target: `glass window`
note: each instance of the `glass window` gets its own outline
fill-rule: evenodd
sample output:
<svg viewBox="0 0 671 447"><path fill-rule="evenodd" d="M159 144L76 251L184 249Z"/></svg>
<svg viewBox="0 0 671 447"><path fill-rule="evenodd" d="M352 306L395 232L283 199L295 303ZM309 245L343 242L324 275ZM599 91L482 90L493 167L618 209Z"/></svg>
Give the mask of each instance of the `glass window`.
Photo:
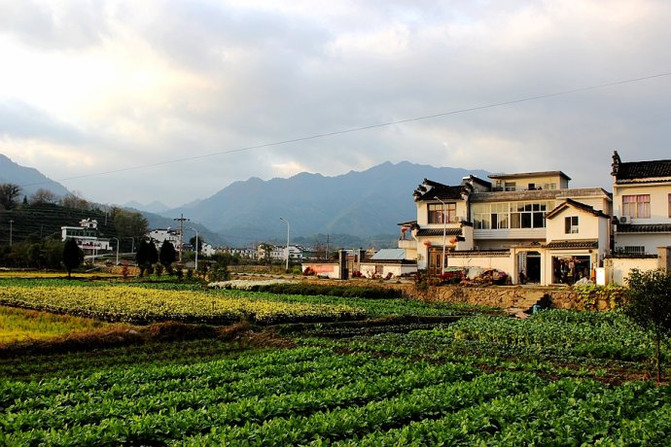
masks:
<svg viewBox="0 0 671 447"><path fill-rule="evenodd" d="M635 218L650 218L650 194L640 194L638 195L624 195L622 198L622 215L625 216Z"/></svg>
<svg viewBox="0 0 671 447"><path fill-rule="evenodd" d="M565 217L565 234L577 234L579 231L579 221L578 216L567 216L569 217Z"/></svg>
<svg viewBox="0 0 671 447"><path fill-rule="evenodd" d="M456 222L456 203L446 203L446 207L441 203L436 204L428 204L428 224L441 224L447 222Z"/></svg>

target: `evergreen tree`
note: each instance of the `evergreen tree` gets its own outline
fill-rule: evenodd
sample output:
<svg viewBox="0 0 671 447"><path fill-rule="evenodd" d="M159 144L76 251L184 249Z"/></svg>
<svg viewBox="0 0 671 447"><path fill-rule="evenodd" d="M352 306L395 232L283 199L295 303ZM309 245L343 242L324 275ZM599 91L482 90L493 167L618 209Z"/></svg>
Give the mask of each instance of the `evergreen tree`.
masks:
<svg viewBox="0 0 671 447"><path fill-rule="evenodd" d="M662 270L657 270L642 272L636 269L627 277L628 291L628 301L624 308L624 312L635 322L643 328L651 331L654 337L656 348L657 381L661 381L661 353L660 346L662 339L668 337L671 332L671 274Z"/></svg>
<svg viewBox="0 0 671 447"><path fill-rule="evenodd" d="M79 247L75 239L68 238L64 244L63 253L63 264L65 265L69 278L71 277L71 273L73 269L77 268L83 261L84 257L83 251Z"/></svg>
<svg viewBox="0 0 671 447"><path fill-rule="evenodd" d="M177 253L173 245L169 240L165 240L161 246L159 254L159 258L160 262L165 268L169 274L172 274L172 265L177 259Z"/></svg>
<svg viewBox="0 0 671 447"><path fill-rule="evenodd" d="M144 276L144 272L149 270L151 266L155 263L158 258L158 255L154 244L144 239L140 241L136 254L136 261L140 270L140 277Z"/></svg>

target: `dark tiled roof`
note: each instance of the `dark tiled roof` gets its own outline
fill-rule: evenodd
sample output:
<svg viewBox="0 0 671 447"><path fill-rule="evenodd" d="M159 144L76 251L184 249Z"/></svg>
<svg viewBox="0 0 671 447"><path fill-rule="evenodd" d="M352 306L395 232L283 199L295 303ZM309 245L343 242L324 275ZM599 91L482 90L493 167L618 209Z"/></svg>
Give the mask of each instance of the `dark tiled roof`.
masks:
<svg viewBox="0 0 671 447"><path fill-rule="evenodd" d="M530 200L552 200L565 199L571 197L606 197L610 198L611 194L599 187L593 187L591 188L578 188L551 190L497 191L493 192L473 192L470 198L472 203L509 201Z"/></svg>
<svg viewBox="0 0 671 447"><path fill-rule="evenodd" d="M426 229L421 229L417 232L416 236L425 236L423 237L432 236L443 236L443 229L431 228ZM457 236L461 235L461 228L447 228L445 234L448 236Z"/></svg>
<svg viewBox="0 0 671 447"><path fill-rule="evenodd" d="M622 181L651 178L666 178L671 177L671 160L654 160L650 161L628 162L620 163L617 169L616 180Z"/></svg>
<svg viewBox="0 0 671 447"><path fill-rule="evenodd" d="M572 180L566 174L561 171L540 171L538 172L515 173L511 174L494 174L488 175L489 178L494 179L502 179L523 178L538 177L542 176L544 177L549 176L553 176L558 175L568 180Z"/></svg>
<svg viewBox="0 0 671 447"><path fill-rule="evenodd" d="M598 248L598 240L560 240L550 242L544 245L545 248L556 249L594 248Z"/></svg>
<svg viewBox="0 0 671 447"><path fill-rule="evenodd" d="M555 241L549 242L542 247L549 248L599 248L599 241L590 239L588 240L577 240Z"/></svg>
<svg viewBox="0 0 671 447"><path fill-rule="evenodd" d="M619 224L617 227L617 233L654 233L671 232L671 224L657 224L635 225L626 225Z"/></svg>
<svg viewBox="0 0 671 447"><path fill-rule="evenodd" d="M565 202L561 204L551 211L546 214L546 218L551 219L553 218L565 208L569 206L572 206L583 211L587 212L599 217L603 217L608 218L608 216L601 211L593 209L593 207L569 198L567 198Z"/></svg>
<svg viewBox="0 0 671 447"><path fill-rule="evenodd" d="M469 250L453 251L449 253L449 257L465 257L480 256L501 257L505 257L510 255L510 249L498 249L496 250Z"/></svg>
<svg viewBox="0 0 671 447"><path fill-rule="evenodd" d="M462 200L464 195L470 194L471 189L471 185L464 185L452 186L446 185L426 179L424 181L415 191L413 195L415 201L431 200L435 200L436 197L442 200Z"/></svg>

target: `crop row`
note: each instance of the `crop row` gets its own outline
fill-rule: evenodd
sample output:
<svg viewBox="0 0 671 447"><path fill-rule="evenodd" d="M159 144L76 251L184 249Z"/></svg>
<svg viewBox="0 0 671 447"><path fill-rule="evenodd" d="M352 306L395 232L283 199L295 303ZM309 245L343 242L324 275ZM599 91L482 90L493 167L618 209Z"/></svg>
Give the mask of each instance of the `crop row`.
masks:
<svg viewBox="0 0 671 447"><path fill-rule="evenodd" d="M322 442L327 441L331 442L360 436L372 432L389 430L417 420L437 418L466 407L478 404L498 397L527 391L543 383L535 376L515 373L503 373L480 376L471 381L448 382L414 389L386 399L374 401L360 406L343 407L325 411L320 411L306 416L278 417L260 424L251 422L241 426L215 426L210 433L187 439L177 445L234 445L238 444L272 446L304 444L316 438Z"/></svg>
<svg viewBox="0 0 671 447"><path fill-rule="evenodd" d="M604 312L594 318L591 312L586 312L584 317L577 316L575 312L560 310L542 311L529 319L523 320L479 315L472 318L464 318L446 328L436 329L433 334L452 340L463 340L490 343L502 346L520 346L533 347L541 353L564 355L637 361L650 357L652 344L649 334L637 328L623 315L617 312Z"/></svg>
<svg viewBox="0 0 671 447"><path fill-rule="evenodd" d="M244 297L235 297L201 291L163 290L129 286L104 286L92 287L70 286L42 286L32 287L11 286L0 288L0 304L23 307L95 318L104 320L137 323L145 323L155 321L174 320L192 322L229 322L247 319L263 323L272 323L286 321L320 321L359 318L363 316L363 311L346 305L332 305L244 299Z"/></svg>
<svg viewBox="0 0 671 447"><path fill-rule="evenodd" d="M333 383L345 383L361 376L374 376L381 370L389 374L416 368L405 363L390 359L371 362L364 356L352 356L353 358L341 358L330 356L324 356L311 361L306 361L280 367L282 365L269 365L250 369L243 373L235 373L201 374L188 380L166 379L157 384L147 383L143 385L120 383L101 390L90 389L54 394L35 395L20 400L16 399L4 410L10 413L17 414L23 412L35 413L44 410L48 413L66 411L72 406L92 408L104 402L115 401L114 413L119 411L120 407L141 405L146 408L151 407L155 403L162 404L172 403L179 406L199 405L212 400L227 401L245 397L278 393L292 392L298 389L313 389ZM199 399L191 402L187 399L192 397ZM138 400L145 400L140 405Z"/></svg>
<svg viewBox="0 0 671 447"><path fill-rule="evenodd" d="M502 396L492 401L451 413L439 419L418 421L384 432L376 432L338 444L350 446L411 445L524 445L666 445L668 430L671 426L671 416L662 413L664 409L668 409L671 401L671 387L657 387L649 383L629 383L619 387L609 387L598 382L563 379L516 395Z"/></svg>
<svg viewBox="0 0 671 447"><path fill-rule="evenodd" d="M237 377L234 384L226 383L219 387L190 385L185 389L173 391L176 381L167 379L164 386L170 390L163 393L133 395L134 384L113 386L121 393L117 396L101 396L99 391L92 389L88 391L89 402L72 392L60 394L54 399L40 402L38 397L14 402L0 419L5 445L30 445L40 443L55 445L107 444L116 445L123 439L136 442L176 439L187 434L197 434L215 425L237 426L258 423L280 417L295 417L336 408L363 405L413 390L426 389L448 382L467 383L475 374L475 370L468 366L450 364L435 366L396 359L374 359L361 356L345 356L336 361L324 352L324 361L320 357L313 362L319 367L311 374L282 366L283 372L273 381L259 377L260 371ZM39 402L37 406L22 404L31 400ZM355 362L348 359L359 357Z"/></svg>
<svg viewBox="0 0 671 447"><path fill-rule="evenodd" d="M168 386L168 382L176 389L189 389L193 386L207 387L211 383L219 383L223 380L231 382L245 374L256 374L260 377L275 375L294 369L298 372L310 369L317 370L325 366L331 368L349 364L363 365L371 357L364 354L344 357L334 354L331 350L307 347L259 354L252 353L232 359L223 359L192 364L170 365L150 367L123 367L101 370L89 375L55 378L28 382L0 379L0 408L5 409L12 405L25 405L33 399L45 400L52 396L69 396L72 400L79 392L90 399L94 396L103 397L103 392L115 393L117 389L122 395L130 385L138 396L143 390L150 394Z"/></svg>
<svg viewBox="0 0 671 447"><path fill-rule="evenodd" d="M37 354L14 355L10 357L0 358L0 377L23 381L42 380L49 378L78 375L90 375L105 369L116 368L121 369L141 365L148 367L179 364L190 364L218 359L224 356L235 356L243 349L238 342L224 342L218 339L199 339L197 340L177 341L169 343L157 342L149 342L138 345L111 347L105 348L105 355L100 355L100 351L52 352Z"/></svg>

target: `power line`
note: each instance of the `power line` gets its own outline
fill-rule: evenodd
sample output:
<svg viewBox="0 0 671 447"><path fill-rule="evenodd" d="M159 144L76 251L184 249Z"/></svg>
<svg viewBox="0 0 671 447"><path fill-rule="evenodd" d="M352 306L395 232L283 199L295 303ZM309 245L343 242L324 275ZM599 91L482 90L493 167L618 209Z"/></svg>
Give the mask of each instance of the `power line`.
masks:
<svg viewBox="0 0 671 447"><path fill-rule="evenodd" d="M273 142L247 146L205 154L128 167L59 179L56 181L66 181L112 174L167 165L172 164L261 149L325 138L329 137L396 125L439 118L471 112L544 99L611 87L654 79L664 77L671 76L671 71L656 74L576 88L549 93L465 108L444 112L390 121L311 135ZM42 184L47 182L38 182L21 186L32 186Z"/></svg>

